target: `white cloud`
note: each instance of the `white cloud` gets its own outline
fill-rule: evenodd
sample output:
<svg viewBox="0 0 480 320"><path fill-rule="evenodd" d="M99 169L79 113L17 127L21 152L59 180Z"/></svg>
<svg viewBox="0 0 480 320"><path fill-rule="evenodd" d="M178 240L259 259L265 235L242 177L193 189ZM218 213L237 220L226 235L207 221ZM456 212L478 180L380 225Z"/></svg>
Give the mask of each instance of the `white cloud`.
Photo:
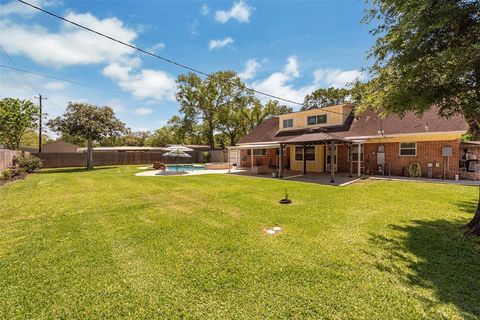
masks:
<svg viewBox="0 0 480 320"><path fill-rule="evenodd" d="M364 77L363 73L357 70L351 70L343 71L339 69L318 69L313 72L313 81L301 87L294 87L293 81L300 76L300 70L298 60L293 54L287 60L287 62L282 71L273 73L265 79L261 79L253 82L251 86L257 90L269 93L283 98L302 103L306 95L321 87L335 87L339 88L347 86L345 85L358 77L361 81ZM263 101L269 100L269 97L258 96Z"/></svg>
<svg viewBox="0 0 480 320"><path fill-rule="evenodd" d="M124 90L139 98L152 99L159 101L175 99L176 85L175 78L166 72L159 70L143 69L136 73L134 72L134 68L130 66L122 65L118 63L113 63L104 68L103 73L106 76L118 82L118 85Z"/></svg>
<svg viewBox="0 0 480 320"><path fill-rule="evenodd" d="M209 50L218 49L222 48L230 44L232 44L234 43L234 39L230 37L227 37L223 39L211 40L208 45L209 49Z"/></svg>
<svg viewBox="0 0 480 320"><path fill-rule="evenodd" d="M39 13L39 11L17 1L11 1L4 4L0 4L0 15L5 16L15 14L25 16L31 16ZM40 7L45 8L57 5L61 2L53 0L30 0L29 3Z"/></svg>
<svg viewBox="0 0 480 320"><path fill-rule="evenodd" d="M245 64L245 69L241 72L239 73L239 77L244 80L246 80L254 78L258 69L261 67L261 64L259 63L254 59L249 59Z"/></svg>
<svg viewBox="0 0 480 320"><path fill-rule="evenodd" d="M114 43L110 40L93 35L89 32L70 25L66 23L62 24L58 31L51 32L38 25L20 25L7 20L1 20L0 25L2 32L2 45L8 53L16 55L25 55L39 64L57 67L80 64L90 64L110 62L131 54L133 49ZM71 12L66 15L67 19L79 22L86 26L126 42L132 42L137 36L137 32L124 25L122 21L116 18L99 19L89 13L79 14Z"/></svg>
<svg viewBox="0 0 480 320"><path fill-rule="evenodd" d="M292 77L296 78L297 77L300 75L299 70L298 60L297 60L296 56L292 55L287 60L287 64L284 69L284 73L289 76Z"/></svg>
<svg viewBox="0 0 480 320"><path fill-rule="evenodd" d="M165 49L166 44L161 42L159 43L158 43L150 47L147 51L154 52L159 52L157 51Z"/></svg>
<svg viewBox="0 0 480 320"><path fill-rule="evenodd" d="M292 55L287 59L287 63L282 71L274 73L264 79L258 80L252 83L254 89L265 92L284 98L295 101L302 102L305 95L315 89L315 85L311 84L296 89L291 82L300 75L299 67L297 58ZM258 96L261 100L265 101L269 99L268 97Z"/></svg>
<svg viewBox="0 0 480 320"><path fill-rule="evenodd" d="M351 70L343 71L339 69L319 69L314 72L315 83L322 85L326 87L330 87L343 88L358 78L359 80L363 80L365 77L364 73L358 70Z"/></svg>
<svg viewBox="0 0 480 320"><path fill-rule="evenodd" d="M152 111L154 110L142 107L141 108L135 109L135 113L141 116L145 116L150 114L154 112Z"/></svg>
<svg viewBox="0 0 480 320"><path fill-rule="evenodd" d="M209 8L207 4L203 4L200 9L200 13L205 16L208 15L209 11L210 11Z"/></svg>
<svg viewBox="0 0 480 320"><path fill-rule="evenodd" d="M221 10L215 12L215 19L217 22L224 23L228 22L230 19L234 19L240 22L250 22L250 17L255 8L249 6L241 0L236 2L232 5L231 9L227 11Z"/></svg>
<svg viewBox="0 0 480 320"><path fill-rule="evenodd" d="M62 81L50 81L52 82L48 82L43 85L44 87L45 88L51 90L61 90L65 88L68 84L66 82Z"/></svg>

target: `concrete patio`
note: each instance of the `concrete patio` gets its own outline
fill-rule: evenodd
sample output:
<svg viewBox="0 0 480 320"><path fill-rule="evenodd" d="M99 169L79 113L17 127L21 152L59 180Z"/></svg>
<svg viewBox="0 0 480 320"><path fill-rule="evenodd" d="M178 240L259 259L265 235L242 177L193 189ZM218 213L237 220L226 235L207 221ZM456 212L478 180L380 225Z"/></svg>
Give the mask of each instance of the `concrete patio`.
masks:
<svg viewBox="0 0 480 320"><path fill-rule="evenodd" d="M284 176L281 180L296 181L301 182L321 184L326 185L341 186L345 186L356 182L362 180L356 176L350 177L345 173L335 173L335 182L332 183L330 173L321 173L311 172L304 174L299 171L284 171ZM251 171L247 169L245 170L240 170L229 173L231 174L262 178L277 179L279 178L275 178L270 174L256 174L251 172Z"/></svg>

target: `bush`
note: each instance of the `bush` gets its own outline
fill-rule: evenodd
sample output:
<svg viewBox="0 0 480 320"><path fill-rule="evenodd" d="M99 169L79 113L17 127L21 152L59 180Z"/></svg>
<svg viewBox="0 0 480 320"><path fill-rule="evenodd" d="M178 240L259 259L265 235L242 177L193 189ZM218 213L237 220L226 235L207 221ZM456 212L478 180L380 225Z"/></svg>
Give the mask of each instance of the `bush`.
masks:
<svg viewBox="0 0 480 320"><path fill-rule="evenodd" d="M205 151L203 152L202 153L203 162L205 162L203 163L210 162L211 157L211 153L208 151Z"/></svg>
<svg viewBox="0 0 480 320"><path fill-rule="evenodd" d="M2 173L2 178L3 180L7 180L11 179L14 175L14 172L10 169L6 168L8 169L5 169Z"/></svg>
<svg viewBox="0 0 480 320"><path fill-rule="evenodd" d="M29 155L22 155L22 156L15 158L14 164L15 163L21 169L29 173L32 173L36 171L41 168L42 164L42 162L39 158Z"/></svg>

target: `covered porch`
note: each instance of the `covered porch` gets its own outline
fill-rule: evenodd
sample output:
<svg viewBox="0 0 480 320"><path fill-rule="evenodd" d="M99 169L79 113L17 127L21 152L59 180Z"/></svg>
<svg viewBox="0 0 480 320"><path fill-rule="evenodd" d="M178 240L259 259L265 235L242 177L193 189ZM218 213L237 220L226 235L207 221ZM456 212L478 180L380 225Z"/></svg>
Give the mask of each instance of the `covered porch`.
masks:
<svg viewBox="0 0 480 320"><path fill-rule="evenodd" d="M330 178L330 183L334 184L336 182L337 170L337 145L345 145L349 148L348 157L349 157L348 161L349 167L348 178L354 178L353 155L352 145L357 144L357 150L361 150L362 141L352 141L327 133L320 132L318 133L311 133L300 135L280 143L281 150L283 146L289 146L301 147L302 151L302 174L307 176L307 147L321 145L325 145L327 163L326 167ZM356 172L357 179L361 177L361 161L357 161ZM279 177L281 178L284 174L280 168Z"/></svg>

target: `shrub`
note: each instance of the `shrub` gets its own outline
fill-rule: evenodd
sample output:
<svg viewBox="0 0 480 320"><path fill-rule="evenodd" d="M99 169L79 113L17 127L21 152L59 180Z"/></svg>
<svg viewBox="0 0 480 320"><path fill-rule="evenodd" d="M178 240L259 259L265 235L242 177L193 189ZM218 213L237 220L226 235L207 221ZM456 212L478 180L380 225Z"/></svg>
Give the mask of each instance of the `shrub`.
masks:
<svg viewBox="0 0 480 320"><path fill-rule="evenodd" d="M8 169L5 169L2 173L2 179L7 180L11 179L13 177L14 173L12 170L7 168Z"/></svg>
<svg viewBox="0 0 480 320"><path fill-rule="evenodd" d="M202 151L202 156L204 164L206 162L210 162L211 157L211 153L208 151L204 151L203 153Z"/></svg>
<svg viewBox="0 0 480 320"><path fill-rule="evenodd" d="M42 162L39 158L29 155L23 155L21 156L16 158L14 163L20 167L18 168L24 169L25 172L31 173L36 171L41 168L42 164Z"/></svg>

